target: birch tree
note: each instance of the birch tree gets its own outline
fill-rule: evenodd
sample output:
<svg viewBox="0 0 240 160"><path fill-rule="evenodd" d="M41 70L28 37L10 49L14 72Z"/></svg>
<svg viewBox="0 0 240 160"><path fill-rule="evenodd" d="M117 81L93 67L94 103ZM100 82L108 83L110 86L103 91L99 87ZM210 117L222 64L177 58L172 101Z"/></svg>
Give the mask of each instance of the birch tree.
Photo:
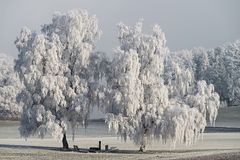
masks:
<svg viewBox="0 0 240 160"><path fill-rule="evenodd" d="M43 24L40 34L27 28L22 29L15 42L17 48L19 52L18 59L16 60L15 69L18 73L21 80L25 86L21 93L22 101L24 103L23 110L23 114L21 120L20 134L25 138L36 134L42 138L48 133L55 137L62 138L63 148L68 148L66 136L66 132L70 125L74 136L74 131L78 125L85 125L91 110L93 100L96 99L93 88L94 83L93 74L93 70L89 69L91 57L95 46L96 40L98 40L101 33L99 29L96 17L88 15L87 11L75 10L65 13L55 13L50 24Z"/></svg>
<svg viewBox="0 0 240 160"><path fill-rule="evenodd" d="M138 22L135 26L131 27L120 23L119 26L118 37L120 44L119 48L115 52L111 67L111 73L108 79L108 85L110 92L106 121L110 130L112 130L126 141L128 138L136 144L140 146L140 151L144 151L146 144L156 140L162 140L165 144L168 140L174 147L177 142L189 144L192 144L199 134L203 132L208 118L212 123L216 118L217 112L219 105L219 99L218 94L214 92L212 85L209 86L204 82L195 83L194 76L190 69L181 69L182 66L170 59L167 62L166 58L169 53L166 43L165 35L157 24L153 28L153 33L150 35L142 33L142 23ZM164 66L169 66L172 74L166 82L164 79ZM213 95L212 102L207 98L207 94ZM200 97L202 101L198 101Z"/></svg>

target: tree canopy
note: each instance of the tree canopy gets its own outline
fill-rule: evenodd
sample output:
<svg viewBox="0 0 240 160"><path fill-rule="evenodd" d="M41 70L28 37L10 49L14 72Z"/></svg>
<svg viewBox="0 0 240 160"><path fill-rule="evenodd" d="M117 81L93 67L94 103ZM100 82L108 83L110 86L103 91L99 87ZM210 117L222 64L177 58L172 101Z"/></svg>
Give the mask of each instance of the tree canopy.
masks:
<svg viewBox="0 0 240 160"><path fill-rule="evenodd" d="M0 119L10 119L8 120L18 119L20 118L22 109L22 105L19 103L18 103L16 99L18 92L20 92L22 86L17 76L14 72L13 66L14 68L13 58L11 58L4 54L0 54Z"/></svg>
<svg viewBox="0 0 240 160"><path fill-rule="evenodd" d="M26 137L36 134L43 138L46 133L49 133L56 137L61 137L66 131L69 122L74 134L74 129L81 124L85 125L89 115L90 108L93 104L94 96L94 70L88 67L93 67L91 59L96 40L98 40L101 33L99 29L96 17L88 15L87 11L74 10L66 13L55 13L51 23L43 25L40 33L33 32L27 28L23 28L16 40L15 43L19 51L18 59L16 60L15 69L19 76L25 86L21 93L22 100L24 104L20 130L21 136Z"/></svg>

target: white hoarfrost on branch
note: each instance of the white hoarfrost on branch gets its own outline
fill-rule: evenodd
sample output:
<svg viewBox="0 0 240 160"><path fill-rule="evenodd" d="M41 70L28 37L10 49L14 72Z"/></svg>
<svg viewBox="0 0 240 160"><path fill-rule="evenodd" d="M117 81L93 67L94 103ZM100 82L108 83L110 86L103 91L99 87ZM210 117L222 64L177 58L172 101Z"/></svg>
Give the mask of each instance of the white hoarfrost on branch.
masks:
<svg viewBox="0 0 240 160"><path fill-rule="evenodd" d="M4 119L15 120L20 118L21 113L22 109L22 105L21 104L17 102L16 97L22 86L19 80L14 71L13 66L14 68L13 59L4 54L0 54L0 119Z"/></svg>
<svg viewBox="0 0 240 160"><path fill-rule="evenodd" d="M166 45L166 41L165 36L158 25L154 25L152 35L147 35L142 32L142 23L138 22L134 27L127 26L121 23L119 25L118 38L120 42L120 47L116 49L109 74L107 79L108 91L109 92L106 122L111 130L113 130L126 141L128 137L136 144L140 145L140 150L144 150L146 144L150 143L154 140L161 140L165 143L169 140L174 146L177 142L181 143L192 144L194 140L198 138L199 134L204 131L206 124L206 119L209 119L212 124L215 121L219 105L219 97L212 85L207 85L205 81L196 82L192 71L180 63L171 59L168 55L169 51ZM164 73L164 66L168 67L169 71L167 74ZM168 75L166 80L165 75Z"/></svg>
<svg viewBox="0 0 240 160"><path fill-rule="evenodd" d="M92 52L95 46L95 42L99 39L101 32L99 29L96 17L88 15L87 11L74 10L66 13L56 13L53 17L51 23L43 25L40 33L33 32L26 28L23 28L15 42L19 52L18 58L15 65L15 69L18 73L25 87L21 94L22 100L24 104L20 130L21 136L26 138L32 135L37 134L41 137L48 133L55 137L64 138L67 129L67 125L70 124L73 134L76 127L81 124L85 125L88 118L90 109L97 98L96 96L95 83L96 75L94 71L91 67L96 67L93 65L98 65L95 57L101 59L101 56ZM91 63L91 59L96 60Z"/></svg>
<svg viewBox="0 0 240 160"><path fill-rule="evenodd" d="M240 41L238 40L234 42L222 45L213 49L205 49L200 47L189 50L185 50L176 52L172 52L168 57L168 59L170 58L181 66L183 66L193 73L194 78L196 81L201 80L205 80L208 84L212 83L214 85L216 92L220 95L220 99L222 103L222 107L223 106L239 105L240 103L240 48ZM169 72L171 68L170 66L166 66L165 71L165 78L167 79L171 76L171 72Z"/></svg>
<svg viewBox="0 0 240 160"><path fill-rule="evenodd" d="M95 44L101 33L95 16L89 16L86 11L75 10L65 13L56 13L53 17L51 23L43 25L40 33L33 32L27 28L23 28L15 42L19 54L14 67L25 87L19 95L24 105L21 120L20 134L25 138L37 134L43 138L48 132L55 137L62 138L63 148L68 148L66 133L69 124L74 136L75 129L81 124L87 126L87 120L93 105L107 110L106 121L110 130L113 130L126 141L128 138L140 147L141 152L145 149L146 145L156 140L165 143L169 142L174 146L178 143L192 144L204 130L208 121L214 125L220 104L219 97L210 81L205 82L206 73L213 62L207 58L211 56L202 49L195 49L199 54L194 55L191 51L184 51L179 55L170 53L166 45L165 35L158 25L154 25L152 35L144 34L142 30L142 22L138 22L134 27L127 26L121 23L118 26L118 37L120 44L110 61L104 53L98 52L93 52ZM227 77L230 82L231 77L239 78L232 67L238 64L230 57L234 55L238 43L227 49L232 55L227 59L232 63L227 67L231 74ZM239 90L230 85L227 87L234 91L230 94L235 97Z"/></svg>
<svg viewBox="0 0 240 160"><path fill-rule="evenodd" d="M232 43L228 43L210 50L208 50L209 64L208 69L204 78L207 81L214 84L216 91L220 94L221 100L227 102L228 105L239 105L240 103L240 40L238 40Z"/></svg>

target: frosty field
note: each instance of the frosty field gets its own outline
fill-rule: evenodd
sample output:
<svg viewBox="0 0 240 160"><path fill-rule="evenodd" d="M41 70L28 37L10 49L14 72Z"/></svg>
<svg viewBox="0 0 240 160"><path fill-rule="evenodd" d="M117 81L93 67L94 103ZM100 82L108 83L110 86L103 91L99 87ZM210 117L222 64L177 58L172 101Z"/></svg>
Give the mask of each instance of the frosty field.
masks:
<svg viewBox="0 0 240 160"><path fill-rule="evenodd" d="M12 0L16 2L0 2L0 9L3 13L0 23L0 32L4 33L0 40L0 160L36 160L115 159L142 159L215 160L240 160L240 29L238 2L209 2L205 0L198 2L187 0L168 3L163 1L155 2L148 1L104 2L96 0L89 2L85 0L76 0L72 2L59 2L55 0L48 2L39 1L32 5L28 2Z"/></svg>
<svg viewBox="0 0 240 160"><path fill-rule="evenodd" d="M107 144L111 147L116 147L120 150L116 153L79 153L71 151L67 152L61 150L62 142L48 136L42 140L35 137L31 138L26 141L19 137L18 128L19 122L4 121L0 121L0 159L14 160L15 159L21 160L22 159L69 159L118 159L188 159L211 159L215 158L222 159L240 159L240 132L232 133L208 133L204 133L202 140L197 141L194 145L190 146L180 145L178 144L175 149L171 149L168 144L164 145L160 142L147 146L147 152L143 154L138 152L139 147L134 145L132 142L128 141L125 143L107 131L107 126L101 122L91 122L87 130L80 128L77 133L75 141L72 141L71 137L71 133L68 133L69 144L71 148L75 145L77 145L81 148L87 148L99 145L98 141L102 140L102 147ZM239 127L240 118L239 116L240 108L232 107L227 110L228 115L225 108L221 108L219 112L219 116L216 122L216 126L223 127Z"/></svg>
<svg viewBox="0 0 240 160"><path fill-rule="evenodd" d="M12 139L0 139L0 159L25 159L91 159L150 159L177 159L198 157L200 156L205 159L207 159L201 156L207 156L211 159L217 155L221 157L231 156L231 157L235 156L240 157L240 133L204 133L204 139L197 142L192 147L187 147L182 145L178 145L175 150L170 150L168 145L163 145L160 143L153 144L147 148L147 152L141 155L137 150L139 148L130 142L123 142L115 137L91 137L77 138L74 142L69 139L69 143L72 148L73 143L77 145L81 148L87 148L93 146L97 146L99 140L101 140L103 145L107 144L111 147L112 146L118 147L119 150L118 153L88 153L66 152L60 150L61 143L56 140L52 139L44 139L44 140L33 138L27 140L11 138Z"/></svg>

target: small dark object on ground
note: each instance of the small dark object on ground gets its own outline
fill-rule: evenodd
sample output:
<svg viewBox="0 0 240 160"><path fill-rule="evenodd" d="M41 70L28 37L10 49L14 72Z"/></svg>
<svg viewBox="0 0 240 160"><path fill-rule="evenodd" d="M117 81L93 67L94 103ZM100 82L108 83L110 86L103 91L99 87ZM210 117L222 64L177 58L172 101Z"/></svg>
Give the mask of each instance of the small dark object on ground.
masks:
<svg viewBox="0 0 240 160"><path fill-rule="evenodd" d="M74 151L84 153L88 153L89 152L88 149L82 149L77 146L78 145L73 145L73 147Z"/></svg>
<svg viewBox="0 0 240 160"><path fill-rule="evenodd" d="M89 152L96 153L97 151L101 151L101 141L99 141L99 143L98 147L91 147L89 148Z"/></svg>
<svg viewBox="0 0 240 160"><path fill-rule="evenodd" d="M105 151L108 151L109 147L108 149L108 145L105 145Z"/></svg>
<svg viewBox="0 0 240 160"><path fill-rule="evenodd" d="M101 141L99 141L99 150L101 150Z"/></svg>
<svg viewBox="0 0 240 160"><path fill-rule="evenodd" d="M93 153L97 153L95 152L100 151L98 147L90 147L89 150L89 152Z"/></svg>
<svg viewBox="0 0 240 160"><path fill-rule="evenodd" d="M100 150L99 147L90 147L89 150L93 150L98 151Z"/></svg>
<svg viewBox="0 0 240 160"><path fill-rule="evenodd" d="M86 148L82 149L77 146L78 145L73 145L73 151L84 153L88 153L88 152L92 153L103 152L114 152L118 150L117 147L110 147L109 149L109 145L105 145L105 150L101 150L101 141L99 141L99 146L97 147L91 147L88 149L84 149Z"/></svg>
<svg viewBox="0 0 240 160"><path fill-rule="evenodd" d="M79 151L79 149L77 145L73 145L74 149L74 151Z"/></svg>

